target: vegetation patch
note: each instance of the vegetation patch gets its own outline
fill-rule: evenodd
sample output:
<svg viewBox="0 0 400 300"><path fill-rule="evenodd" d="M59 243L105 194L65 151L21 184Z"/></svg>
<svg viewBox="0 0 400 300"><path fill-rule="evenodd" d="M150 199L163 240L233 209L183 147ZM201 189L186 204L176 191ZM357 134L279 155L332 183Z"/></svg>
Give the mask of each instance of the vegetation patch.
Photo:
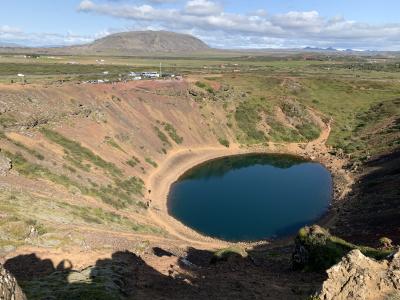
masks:
<svg viewBox="0 0 400 300"><path fill-rule="evenodd" d="M343 151L344 153L351 154L353 159L357 160L374 153L381 153L394 148L395 135L390 134L388 135L378 130L388 127L384 120L389 120L399 114L399 105L397 101L400 88L400 85L391 81L364 79L346 79L339 77L331 77L321 76L302 79L302 91L297 94L298 101L303 103L333 118L332 130L327 143L332 146L338 151Z"/></svg>
<svg viewBox="0 0 400 300"><path fill-rule="evenodd" d="M161 141L162 141L163 145L172 146L168 138L165 134L165 133L160 130L157 126L154 126L154 130L156 131L157 135Z"/></svg>
<svg viewBox="0 0 400 300"><path fill-rule="evenodd" d="M140 224L133 220L115 213L107 211L101 208L90 207L73 205L64 202L60 204L63 208L70 210L73 215L81 219L85 222L93 224L118 225L127 230L133 230L137 232L145 233L158 234L166 234L162 229L155 227L151 225Z"/></svg>
<svg viewBox="0 0 400 300"><path fill-rule="evenodd" d="M41 131L44 135L47 138L51 141L58 144L64 148L68 156L70 156L71 160L73 160L77 163L74 165L80 165L84 161L88 161L101 168L113 176L122 176L122 171L116 167L113 163L107 162L87 148L83 147L79 142L73 141L50 129L42 128Z"/></svg>
<svg viewBox="0 0 400 300"><path fill-rule="evenodd" d="M32 163L25 159L22 154L18 153L14 154L5 150L5 154L11 159L13 163L13 167L21 174L29 178L42 178L47 179L57 184L59 184L67 188L71 186L78 186L75 182L66 176L64 175L59 175L52 172L48 169L38 164Z"/></svg>
<svg viewBox="0 0 400 300"><path fill-rule="evenodd" d="M15 125L17 122L17 121L14 117L6 115L0 115L0 127L5 128Z"/></svg>
<svg viewBox="0 0 400 300"><path fill-rule="evenodd" d="M208 83L200 81L198 81L194 84L198 87L205 90L209 93L211 94L215 94L215 91Z"/></svg>
<svg viewBox="0 0 400 300"><path fill-rule="evenodd" d="M183 140L183 137L179 136L176 130L172 125L168 123L164 122L162 124L164 127L164 129L168 134L172 140L173 140L178 144L182 144Z"/></svg>
<svg viewBox="0 0 400 300"><path fill-rule="evenodd" d="M320 128L316 125L312 123L308 122L306 122L304 123L296 126L297 131L298 129L299 134L303 136L306 139L304 140L310 141L316 139L320 136L321 132Z"/></svg>
<svg viewBox="0 0 400 300"><path fill-rule="evenodd" d="M380 249L364 246L355 245L330 234L326 229L322 228L317 225L312 225L314 226L301 228L296 238L296 251L293 256L293 264L295 268L310 270L325 270L337 263L350 251L356 249L360 250L364 255L378 260L386 257L393 251L386 249Z"/></svg>
<svg viewBox="0 0 400 300"><path fill-rule="evenodd" d="M219 138L218 140L220 144L228 148L229 148L230 144L228 140L224 138Z"/></svg>
<svg viewBox="0 0 400 300"><path fill-rule="evenodd" d="M151 165L155 168L159 167L158 166L158 165L152 158L148 157L146 157L145 160L147 163Z"/></svg>
<svg viewBox="0 0 400 300"><path fill-rule="evenodd" d="M39 152L37 150L29 148L23 144L10 138L6 137L5 137L8 141L12 143L16 146L22 149L31 155L40 160L44 160L45 157Z"/></svg>
<svg viewBox="0 0 400 300"><path fill-rule="evenodd" d="M304 141L304 139L298 132L298 131L293 128L288 127L277 121L271 118L269 119L268 120L268 125L272 128L269 132L269 134L272 139L273 140L277 142L297 142Z"/></svg>
<svg viewBox="0 0 400 300"><path fill-rule="evenodd" d="M230 259L232 257L239 257L244 258L242 257L247 257L247 252L243 249L236 247L232 247L234 246L222 249L221 249L215 252L211 260L211 263L215 263L214 264L221 261L226 261Z"/></svg>
<svg viewBox="0 0 400 300"><path fill-rule="evenodd" d="M242 130L245 135L244 142L253 143L258 143L265 142L267 139L263 131L259 130L257 127L258 123L262 120L260 115L262 112L266 112L270 109L262 99L248 99L248 100L241 102L238 106L235 112L235 119L239 128Z"/></svg>
<svg viewBox="0 0 400 300"><path fill-rule="evenodd" d="M115 179L115 186L111 184L105 186L87 187L73 180L67 176L53 173L49 169L38 164L32 163L27 160L19 153L14 154L7 151L5 153L13 162L14 168L21 174L29 178L35 179L38 178L46 179L52 182L63 186L69 189L73 187L80 191L81 193L98 198L104 202L118 209L126 208L129 205L135 205L141 208L146 208L142 201L134 199L131 195L142 195L143 186L143 182L141 179L134 177L124 180Z"/></svg>
<svg viewBox="0 0 400 300"><path fill-rule="evenodd" d="M131 159L130 159L127 161L126 162L129 166L134 167L141 162L140 161L140 160L134 156L132 156Z"/></svg>
<svg viewBox="0 0 400 300"><path fill-rule="evenodd" d="M105 142L112 147L121 151L122 152L127 153L123 149L112 137L106 136L105 138Z"/></svg>
<svg viewBox="0 0 400 300"><path fill-rule="evenodd" d="M125 191L129 194L142 195L144 194L142 193L144 184L143 180L139 178L135 177L131 177L125 180L119 180L118 178L115 182L117 186Z"/></svg>

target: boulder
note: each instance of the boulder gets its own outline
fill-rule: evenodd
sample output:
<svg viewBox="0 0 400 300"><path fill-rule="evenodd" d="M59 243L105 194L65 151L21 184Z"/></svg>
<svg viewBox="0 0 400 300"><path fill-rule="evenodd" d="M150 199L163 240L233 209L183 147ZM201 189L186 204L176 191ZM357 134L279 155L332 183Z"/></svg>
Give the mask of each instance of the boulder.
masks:
<svg viewBox="0 0 400 300"><path fill-rule="evenodd" d="M317 297L322 300L342 300L346 299L363 300L392 299L398 299L400 296L400 251L393 255L390 260L377 261L371 258L366 257L358 250L352 250L337 264L327 270L328 279L323 284L321 291Z"/></svg>
<svg viewBox="0 0 400 300"><path fill-rule="evenodd" d="M3 300L26 300L26 298L20 287L19 287L15 278L0 264L0 299Z"/></svg>
<svg viewBox="0 0 400 300"><path fill-rule="evenodd" d="M331 240L332 237L327 230L317 225L307 226L301 229L298 234L295 241L295 249L292 255L292 264L294 269L324 270L337 263L346 252L341 247L337 247Z"/></svg>
<svg viewBox="0 0 400 300"><path fill-rule="evenodd" d="M295 241L295 250L292 256L293 269L320 271L324 271L336 264L340 262L343 257L352 250L358 249L359 250L370 257L377 259L384 259L394 251L390 248L375 248L353 244L329 233L329 231L317 225L307 226L300 229Z"/></svg>

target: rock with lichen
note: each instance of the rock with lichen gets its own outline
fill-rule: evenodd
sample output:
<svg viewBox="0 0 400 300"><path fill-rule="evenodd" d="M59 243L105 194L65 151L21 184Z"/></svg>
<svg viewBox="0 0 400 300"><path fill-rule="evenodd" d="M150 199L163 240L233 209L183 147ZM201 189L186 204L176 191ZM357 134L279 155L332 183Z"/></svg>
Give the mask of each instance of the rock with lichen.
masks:
<svg viewBox="0 0 400 300"><path fill-rule="evenodd" d="M400 299L400 250L388 260L377 261L371 258L365 256L357 249L350 252L337 264L327 270L328 279L324 282L318 298L322 300L340 300L349 299L360 300L395 299Z"/></svg>
<svg viewBox="0 0 400 300"><path fill-rule="evenodd" d="M26 298L24 294L18 285L16 280L0 263L0 299L3 300L26 300Z"/></svg>
<svg viewBox="0 0 400 300"><path fill-rule="evenodd" d="M292 256L292 264L295 269L322 271L327 269L338 263L346 254L352 250L357 249L367 256L377 259L383 259L394 251L389 248L380 248L376 249L371 247L353 244L329 233L329 231L317 225L307 226L301 229L298 234L295 241L295 250Z"/></svg>

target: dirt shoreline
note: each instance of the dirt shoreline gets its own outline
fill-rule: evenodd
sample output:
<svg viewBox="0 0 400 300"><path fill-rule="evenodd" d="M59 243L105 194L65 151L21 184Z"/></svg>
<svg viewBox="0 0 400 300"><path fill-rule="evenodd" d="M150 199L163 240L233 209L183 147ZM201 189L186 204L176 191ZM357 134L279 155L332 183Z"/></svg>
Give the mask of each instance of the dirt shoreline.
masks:
<svg viewBox="0 0 400 300"><path fill-rule="evenodd" d="M352 178L343 168L346 161L344 158L339 158L330 154L329 149L325 144L330 132L330 128L329 124L324 124L322 132L319 138L308 143L289 143L283 144L275 143L271 143L267 146L244 147L237 144L232 145L228 148L211 146L198 148L183 148L171 151L166 158L154 172L149 175L145 182L148 191L147 198L150 204L149 215L154 222L171 234L189 246L193 246L210 249L211 248L219 248L231 245L245 245L249 246L255 244L266 243L266 241L262 241L254 243L247 243L241 242L237 243L220 240L203 235L191 229L168 214L168 196L171 185L177 181L185 172L194 167L207 161L232 155L273 153L295 155L316 161L321 163L331 172L333 180L333 203L340 201L351 190ZM322 216L318 223L328 224L333 218L331 210Z"/></svg>

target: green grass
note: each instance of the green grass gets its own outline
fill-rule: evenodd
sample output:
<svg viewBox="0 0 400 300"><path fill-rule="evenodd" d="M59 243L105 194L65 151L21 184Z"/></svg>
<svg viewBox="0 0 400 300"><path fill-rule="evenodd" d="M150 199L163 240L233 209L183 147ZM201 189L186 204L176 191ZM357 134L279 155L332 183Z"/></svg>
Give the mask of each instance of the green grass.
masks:
<svg viewBox="0 0 400 300"><path fill-rule="evenodd" d="M208 83L200 81L198 81L194 84L198 87L205 90L209 93L211 94L215 94L215 91Z"/></svg>
<svg viewBox="0 0 400 300"><path fill-rule="evenodd" d="M121 180L117 179L115 182L117 187L121 188L123 190L129 194L139 195L143 195L143 191L144 183L142 179L135 177L131 177L125 180Z"/></svg>
<svg viewBox="0 0 400 300"><path fill-rule="evenodd" d="M132 205L134 205L142 209L146 209L146 206L141 201L134 198L134 196L142 196L143 182L140 178L132 177L125 180L115 179L115 185L110 184L105 186L91 187L93 188L88 187L77 182L66 175L54 173L47 168L38 164L32 163L27 160L19 153L14 154L5 150L5 154L12 160L14 169L28 178L36 179L41 178L63 186L69 189L73 188L77 189L83 194L95 197L112 206L118 209L122 209Z"/></svg>
<svg viewBox="0 0 400 300"><path fill-rule="evenodd" d="M133 157L125 162L129 165L129 166L134 167L141 162L140 161L140 160L134 156L131 156Z"/></svg>
<svg viewBox="0 0 400 300"><path fill-rule="evenodd" d="M106 137L105 138L105 142L112 147L119 150L124 153L126 153L124 149L112 138L108 136Z"/></svg>
<svg viewBox="0 0 400 300"><path fill-rule="evenodd" d="M142 233L147 233L165 235L165 231L157 227L150 225L145 224L141 224L136 221L120 215L113 212L107 211L101 208L82 206L73 205L68 203L63 202L59 205L67 210L74 216L79 218L85 222L91 224L115 225L120 226L124 229L129 231L132 230Z"/></svg>
<svg viewBox="0 0 400 300"><path fill-rule="evenodd" d="M34 149L29 148L23 144L17 141L10 139L12 138L5 137L7 140L8 141L12 143L16 146L22 149L31 155L40 160L44 160L45 157L41 153Z"/></svg>
<svg viewBox="0 0 400 300"><path fill-rule="evenodd" d="M168 146L170 147L172 146L168 138L165 134L165 133L160 130L157 126L154 126L154 129L157 134L158 137L162 142L164 146Z"/></svg>
<svg viewBox="0 0 400 300"><path fill-rule="evenodd" d="M284 126L284 125L272 118L268 120L268 125L271 126L271 130L269 133L273 141L280 142L299 142L304 141L304 138L300 135L298 131L292 128Z"/></svg>
<svg viewBox="0 0 400 300"><path fill-rule="evenodd" d="M359 78L342 78L338 76L327 77L318 77L302 79L302 91L297 95L302 103L306 104L316 109L333 118L332 130L328 142L332 146L356 157L365 156L369 149L373 150L377 148L380 152L379 146L383 146L387 143L381 134L373 136L366 136L375 125L399 114L398 104L396 105L394 99L397 99L400 92L400 84L392 81L376 80ZM371 148L371 140L375 145Z"/></svg>
<svg viewBox="0 0 400 300"><path fill-rule="evenodd" d="M242 139L242 142L251 143L258 143L265 142L267 139L265 135L261 130L257 129L257 126L261 119L260 113L263 112L268 113L269 109L269 106L264 99L248 99L245 101L240 103L237 108L235 112L235 119L240 130L245 134L244 139Z"/></svg>
<svg viewBox="0 0 400 300"><path fill-rule="evenodd" d="M162 125L164 126L164 130L168 133L169 137L178 144L182 144L183 140L183 137L179 136L175 128L169 123L163 122Z"/></svg>
<svg viewBox="0 0 400 300"><path fill-rule="evenodd" d="M244 250L240 248L232 246L233 247L224 248L214 252L213 256L211 260L211 263L215 263L219 261L225 261L227 260L232 256L247 257L247 252Z"/></svg>
<svg viewBox="0 0 400 300"><path fill-rule="evenodd" d="M17 121L14 117L7 115L2 115L4 114L0 115L0 128L6 128L14 125L18 122Z"/></svg>
<svg viewBox="0 0 400 300"><path fill-rule="evenodd" d="M297 131L298 129L299 134L303 136L306 139L304 140L310 141L316 139L320 136L321 132L321 129L316 125L315 124L306 122L306 123L296 126Z"/></svg>
<svg viewBox="0 0 400 300"><path fill-rule="evenodd" d="M158 166L158 165L152 158L148 157L146 157L145 160L147 163L151 165L155 168L159 167Z"/></svg>
<svg viewBox="0 0 400 300"><path fill-rule="evenodd" d="M42 178L47 179L57 184L59 184L65 187L78 186L75 182L66 176L64 175L59 175L52 172L47 168L35 163L31 163L27 160L19 153L14 154L5 150L5 154L12 160L13 164L13 168L23 175L29 178Z"/></svg>
<svg viewBox="0 0 400 300"><path fill-rule="evenodd" d="M67 155L72 160L76 162L75 166L76 165L81 165L85 161L89 162L101 168L112 176L116 177L123 176L122 171L113 164L104 160L99 156L93 153L89 148L83 147L79 142L73 141L50 129L42 128L41 131L46 138L55 143L63 147Z"/></svg>
<svg viewBox="0 0 400 300"><path fill-rule="evenodd" d="M310 227L305 227L300 229L296 239L307 249L309 260L305 268L309 270L325 270L337 263L350 251L356 249L360 250L366 256L379 260L387 257L392 251L385 249L379 249L350 243L338 237L331 235L327 230L317 226L313 226L318 229L310 234Z"/></svg>
<svg viewBox="0 0 400 300"><path fill-rule="evenodd" d="M220 144L228 148L229 148L230 144L228 140L224 138L219 138L218 140Z"/></svg>
<svg viewBox="0 0 400 300"><path fill-rule="evenodd" d="M25 74L28 77L34 75L97 75L102 76L101 73L107 71L111 74L126 73L130 72L131 68L127 66L100 65L88 64L78 64L72 65L73 64L50 63L2 63L0 70L0 76L9 75L15 75L19 73Z"/></svg>

